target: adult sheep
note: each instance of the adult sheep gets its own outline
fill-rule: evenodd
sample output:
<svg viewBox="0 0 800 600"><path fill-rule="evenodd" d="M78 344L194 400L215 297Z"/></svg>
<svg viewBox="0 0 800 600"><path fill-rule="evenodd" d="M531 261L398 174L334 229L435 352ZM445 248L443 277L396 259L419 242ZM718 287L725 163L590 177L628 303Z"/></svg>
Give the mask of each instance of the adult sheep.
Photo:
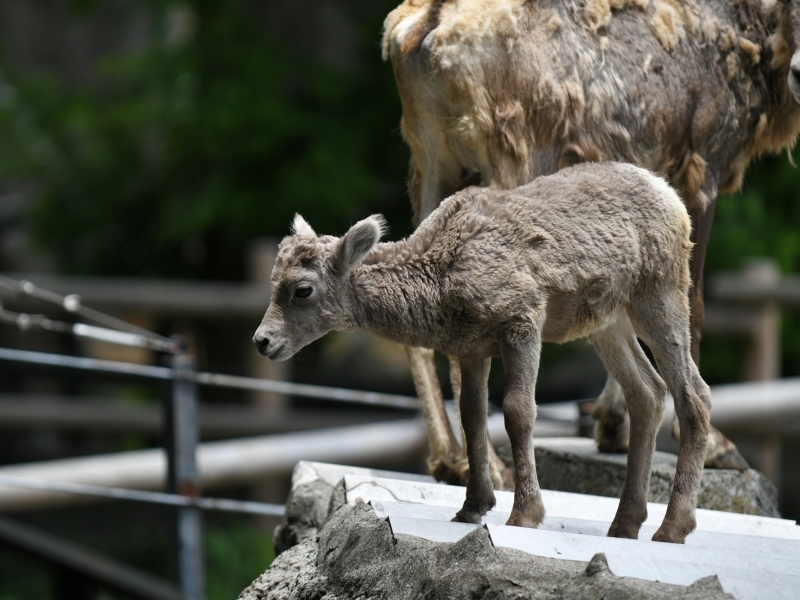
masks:
<svg viewBox="0 0 800 600"><path fill-rule="evenodd" d="M694 512L710 423L710 394L690 355L688 287L691 224L684 205L664 180L628 163L579 164L510 191L472 187L447 198L406 241L379 244L383 219L371 217L353 226L342 238L319 236L298 215L293 235L282 240L272 276L272 301L253 339L261 354L273 360L286 360L307 344L331 330L363 329L406 344L437 349L459 359L462 384L461 411L470 473L464 504L453 520L475 523L496 503L489 469L486 430L490 357L502 356L506 379L503 409L516 467L515 495L508 525L537 527L545 514L535 469L532 440L536 409L534 393L542 341L562 342L587 336L628 396L630 412L630 451L620 505L607 535L635 539L647 515L646 500L653 454L667 387L673 396L682 431L674 485L664 521L653 540L682 543L695 526ZM637 342L637 335L649 344L661 374L657 374Z"/></svg>
<svg viewBox="0 0 800 600"><path fill-rule="evenodd" d="M411 150L409 190L417 224L447 196L469 184L509 189L578 162L618 160L642 166L664 176L678 191L692 218L694 250L691 263L692 357L698 362L703 310L703 266L718 193L739 189L747 163L760 153L777 151L794 143L800 128L800 0L575 0L405 0L385 21L383 54L392 63L403 107L401 131ZM438 478L454 481L467 479L463 456L447 424L430 351L407 348L431 436L431 470ZM618 384L610 376L598 403L596 437L601 450L624 451L628 443L625 398ZM705 464L714 467L747 468L734 445L712 427Z"/></svg>

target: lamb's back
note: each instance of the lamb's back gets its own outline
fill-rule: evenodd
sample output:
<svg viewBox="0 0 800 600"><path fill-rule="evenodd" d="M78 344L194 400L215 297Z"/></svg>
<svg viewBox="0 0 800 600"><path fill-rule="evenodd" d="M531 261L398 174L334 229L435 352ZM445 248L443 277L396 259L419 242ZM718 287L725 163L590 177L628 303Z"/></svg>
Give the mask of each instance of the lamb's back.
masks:
<svg viewBox="0 0 800 600"><path fill-rule="evenodd" d="M683 270L688 259L690 224L686 210L675 192L661 179L642 169L622 163L584 163L535 180L531 183L509 191L475 188L460 192L442 206L449 215L443 227L453 233L442 237L460 240L461 246L454 268L473 277L480 276L487 286L491 280L511 280L522 271L534 280L537 287L562 292L576 291L596 283L626 293L643 278L662 277L668 272L677 273Z"/></svg>

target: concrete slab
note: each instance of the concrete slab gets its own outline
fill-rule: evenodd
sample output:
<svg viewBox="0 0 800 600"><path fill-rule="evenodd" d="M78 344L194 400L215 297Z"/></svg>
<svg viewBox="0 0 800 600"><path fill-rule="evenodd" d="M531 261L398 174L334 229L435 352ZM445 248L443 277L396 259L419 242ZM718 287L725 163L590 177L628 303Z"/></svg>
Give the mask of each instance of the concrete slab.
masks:
<svg viewBox="0 0 800 600"><path fill-rule="evenodd" d="M717 549L693 548L684 546L608 538L539 530L527 530L511 527L487 525L494 547L514 549L538 556L557 559L587 562L599 551L605 554L611 572L615 575L687 586L704 577L717 576L726 591L740 600L773 599L794 599L800 582L798 560ZM392 516L388 520L394 535L409 535L437 542L455 543L482 525L476 525Z"/></svg>
<svg viewBox="0 0 800 600"><path fill-rule="evenodd" d="M686 539L686 546L693 548L717 548L761 554L769 556L777 556L800 557L800 540L794 540L771 537L742 535L704 531L695 531ZM371 501L373 508L381 518L402 517L448 522L452 519L456 511L450 507L400 503L384 501ZM611 522L596 521L553 516L548 515L539 527L540 530L606 537ZM492 510L488 512L482 520L482 524L505 525L510 513ZM639 541L650 541L658 527L644 526L640 532Z"/></svg>
<svg viewBox="0 0 800 600"><path fill-rule="evenodd" d="M348 503L354 503L359 497L364 501L373 500L395 502L404 502L460 508L466 495L464 487L414 481L398 481L390 479L352 475L344 475ZM763 536L800 540L800 528L793 521L772 518L697 509L698 530L744 535ZM595 521L612 522L619 500L611 498L542 490L543 501L549 516L585 519ZM666 512L666 504L648 503L648 518L644 525L658 528ZM495 492L497 503L495 510L499 512L510 512L513 505L513 492Z"/></svg>
<svg viewBox="0 0 800 600"><path fill-rule="evenodd" d="M698 578L713 574L716 568L735 565L738 570L793 575L800 573L800 557L779 556L714 548L693 547L682 545L623 539L505 526L487 525L493 544L497 547L513 548L536 555L569 560L588 561L599 552L637 558L649 558L656 562L662 560L693 565L708 565L708 572L698 577L689 578L678 571L671 575L672 580L659 577L659 581L688 585Z"/></svg>
<svg viewBox="0 0 800 600"><path fill-rule="evenodd" d="M404 481L414 481L435 484L436 480L431 475L425 475L342 465L310 461L300 461L295 467L292 479L293 486L317 480L321 480L334 487L347 474L365 477L374 477Z"/></svg>
<svg viewBox="0 0 800 600"><path fill-rule="evenodd" d="M798 596L797 590L800 589L800 577L794 575L767 573L740 569L734 566L712 566L652 558L610 553L605 555L610 569L613 575L665 582L683 580L695 580L712 575L717 576L724 590L739 600L796 600Z"/></svg>

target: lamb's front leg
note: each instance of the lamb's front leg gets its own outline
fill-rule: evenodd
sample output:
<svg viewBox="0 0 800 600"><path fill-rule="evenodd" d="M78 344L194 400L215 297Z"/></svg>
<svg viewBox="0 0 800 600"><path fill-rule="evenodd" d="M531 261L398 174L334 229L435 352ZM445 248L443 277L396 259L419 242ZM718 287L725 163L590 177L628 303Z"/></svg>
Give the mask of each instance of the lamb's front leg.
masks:
<svg viewBox="0 0 800 600"><path fill-rule="evenodd" d="M489 467L486 428L488 404L488 377L491 363L490 359L482 359L474 360L462 359L460 363L461 375L461 418L464 431L469 467L469 478L464 505L455 516L454 521L473 523L480 523L482 516L496 504Z"/></svg>
<svg viewBox="0 0 800 600"><path fill-rule="evenodd" d="M532 438L536 412L534 393L539 363L541 339L537 336L523 345L506 346L501 348L506 374L506 382L503 406L506 430L509 435L516 472L516 482L513 508L507 525L535 528L542 522L545 512L536 473Z"/></svg>

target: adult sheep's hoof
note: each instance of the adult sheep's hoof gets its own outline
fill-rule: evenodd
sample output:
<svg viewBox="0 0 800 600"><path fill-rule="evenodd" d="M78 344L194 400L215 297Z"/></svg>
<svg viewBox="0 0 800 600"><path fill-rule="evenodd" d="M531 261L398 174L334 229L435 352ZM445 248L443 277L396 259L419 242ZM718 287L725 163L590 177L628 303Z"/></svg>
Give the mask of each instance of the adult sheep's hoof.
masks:
<svg viewBox="0 0 800 600"><path fill-rule="evenodd" d="M627 412L620 414L616 414L611 410L595 410L594 416L597 420L594 429L594 438L600 452L609 453L627 453L628 451L630 428L629 416Z"/></svg>
<svg viewBox="0 0 800 600"><path fill-rule="evenodd" d="M733 469L741 471L745 471L750 468L747 462L735 448L731 451L727 451L715 456L707 456L704 465L706 468L721 469Z"/></svg>
<svg viewBox="0 0 800 600"><path fill-rule="evenodd" d="M428 466L431 474L436 480L451 485L455 485L466 486L469 481L469 466L466 460L461 461L457 459L449 460L440 459L434 462L430 462Z"/></svg>
<svg viewBox="0 0 800 600"><path fill-rule="evenodd" d="M429 461L428 467L431 474L436 480L451 485L467 486L469 482L469 464L465 457L454 458L450 457ZM489 444L489 472L493 487L496 491L514 490L514 474L497 455L493 447Z"/></svg>

